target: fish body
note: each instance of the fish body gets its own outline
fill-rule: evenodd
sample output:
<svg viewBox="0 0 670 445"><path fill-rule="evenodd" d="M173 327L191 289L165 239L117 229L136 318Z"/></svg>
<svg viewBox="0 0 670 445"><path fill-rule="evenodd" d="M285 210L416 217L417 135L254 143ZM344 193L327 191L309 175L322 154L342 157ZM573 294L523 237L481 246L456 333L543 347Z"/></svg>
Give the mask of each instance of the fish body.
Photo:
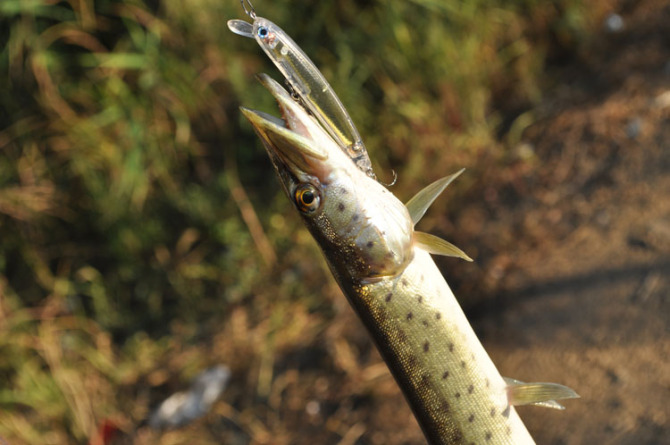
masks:
<svg viewBox="0 0 670 445"><path fill-rule="evenodd" d="M319 123L277 83L267 76L261 74L260 81L277 98L282 114L281 119L259 112L242 109L266 148L286 193L324 253L332 272L347 298L369 332L410 405L429 442L433 444L533 444L533 440L512 405L519 404L540 404L557 408L555 399L577 397L573 390L558 384L528 384L506 381L499 373L476 336L448 285L429 254L436 253L470 259L454 246L435 237L414 230L414 226L437 196L457 174L431 184L405 205L383 186L359 169Z"/></svg>
<svg viewBox="0 0 670 445"><path fill-rule="evenodd" d="M429 253L418 247L412 246L412 259L401 274L369 284L352 281L340 283L352 305L374 339L379 350L407 399L429 442L435 444L533 444L533 440L515 410L508 403L506 384L476 336L448 285L442 276Z"/></svg>

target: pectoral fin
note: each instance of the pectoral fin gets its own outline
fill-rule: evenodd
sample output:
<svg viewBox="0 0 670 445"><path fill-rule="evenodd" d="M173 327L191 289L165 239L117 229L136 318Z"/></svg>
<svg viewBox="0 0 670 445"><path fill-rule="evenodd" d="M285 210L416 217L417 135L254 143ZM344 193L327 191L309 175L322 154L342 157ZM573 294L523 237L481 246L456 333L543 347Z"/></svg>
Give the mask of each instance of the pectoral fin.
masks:
<svg viewBox="0 0 670 445"><path fill-rule="evenodd" d="M536 382L530 383L526 383L510 378L504 378L508 385L507 390L509 404L514 406L523 405L535 405L562 410L566 408L555 400L577 398L581 397L573 390L563 385L552 383Z"/></svg>
<svg viewBox="0 0 670 445"><path fill-rule="evenodd" d="M429 185L420 191L405 204L409 212L414 225L416 225L423 216L427 210L434 201L454 179L455 179L466 169L462 169L456 173L438 180Z"/></svg>
<svg viewBox="0 0 670 445"><path fill-rule="evenodd" d="M460 258L472 262L473 260L459 248L452 244L436 236L423 232L414 231L414 242L416 246L432 254L448 256Z"/></svg>

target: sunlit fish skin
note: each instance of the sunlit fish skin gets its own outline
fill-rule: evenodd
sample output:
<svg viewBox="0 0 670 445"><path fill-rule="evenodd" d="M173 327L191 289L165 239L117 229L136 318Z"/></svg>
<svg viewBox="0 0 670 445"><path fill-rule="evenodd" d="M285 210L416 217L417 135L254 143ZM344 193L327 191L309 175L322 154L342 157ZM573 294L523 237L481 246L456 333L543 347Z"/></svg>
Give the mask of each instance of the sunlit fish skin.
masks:
<svg viewBox="0 0 670 445"><path fill-rule="evenodd" d="M281 86L267 76L261 74L260 80L278 101L283 119L242 108L243 112L263 142L287 194L326 256L329 266L350 303L368 330L409 403L430 444L533 444L533 440L512 405L531 404L560 407L553 399L577 397L573 390L557 384L508 382L499 373L476 336L449 287L428 252L470 258L448 242L414 230L414 226L432 202L457 174L438 181L425 189L405 205L376 181L357 168L331 137Z"/></svg>
<svg viewBox="0 0 670 445"><path fill-rule="evenodd" d="M370 176L375 177L367 151L359 133L346 109L333 89L320 71L311 60L293 40L279 26L267 19L257 16L253 13L253 24L240 20L230 20L227 25L231 31L239 35L254 39L284 76L295 94L300 98L301 102L319 121L360 169Z"/></svg>

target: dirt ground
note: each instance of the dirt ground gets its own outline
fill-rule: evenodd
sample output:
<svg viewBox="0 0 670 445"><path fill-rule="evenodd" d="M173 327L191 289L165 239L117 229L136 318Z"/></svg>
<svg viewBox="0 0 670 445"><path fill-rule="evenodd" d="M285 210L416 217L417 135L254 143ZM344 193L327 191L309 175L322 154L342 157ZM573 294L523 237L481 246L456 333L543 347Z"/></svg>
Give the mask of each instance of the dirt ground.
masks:
<svg viewBox="0 0 670 445"><path fill-rule="evenodd" d="M489 272L501 276L501 291L473 311L473 322L499 370L522 370L523 375L511 376L523 380L559 381L576 389L583 399L569 402L564 413L525 407L519 411L539 444L660 444L670 440L670 299L670 61L670 5L666 2L639 2L623 15L625 27L621 33L603 33L594 44L598 50L590 57L560 71L560 87L549 94L541 110L542 117L525 133L525 140L538 158L535 168L510 176L509 193L495 218L481 229L494 234L499 225L512 222L517 248L495 259ZM507 199L517 193L519 199Z"/></svg>
<svg viewBox="0 0 670 445"><path fill-rule="evenodd" d="M531 157L533 161L510 162L507 168L486 179L492 183L480 205L469 205L454 224L458 227L473 226L471 237L484 236L482 243L495 246L496 254L483 261L479 284L486 283L492 293L471 304L463 296L464 285L457 292L484 344L502 374L522 380L558 381L578 390L582 399L568 402L564 412L524 406L519 411L538 444L662 444L670 440L670 188L670 5L667 1L630 2L622 14L624 30L614 33L603 30L586 56L556 69L558 88L548 92L535 122L524 134L519 157ZM397 418L402 401L398 395L396 402L375 402L379 416L368 425L368 431L387 431L364 435L373 443L423 443L411 426L389 433L387 418Z"/></svg>
<svg viewBox="0 0 670 445"><path fill-rule="evenodd" d="M670 5L666 2L641 2L624 16L625 30L620 34L604 34L596 44L603 49L592 58L560 73L565 85L549 96L543 111L546 117L527 131L527 141L535 148L541 168L517 180L532 193L509 209L518 220L519 235L524 239L508 265L502 291L492 311L483 313L476 322L498 369L523 369L522 379L538 379L562 382L576 389L583 399L569 403L567 411L559 413L527 407L520 411L539 444L660 444L670 440L670 299L670 57Z"/></svg>

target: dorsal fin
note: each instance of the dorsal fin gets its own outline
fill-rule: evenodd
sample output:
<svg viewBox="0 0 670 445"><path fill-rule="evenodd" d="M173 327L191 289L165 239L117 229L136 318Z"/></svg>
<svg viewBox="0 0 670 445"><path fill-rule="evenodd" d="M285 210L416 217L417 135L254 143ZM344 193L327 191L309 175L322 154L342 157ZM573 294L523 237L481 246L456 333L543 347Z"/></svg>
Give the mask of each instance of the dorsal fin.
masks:
<svg viewBox="0 0 670 445"><path fill-rule="evenodd" d="M420 191L405 204L410 214L413 223L415 226L424 215L426 211L434 201L454 179L455 179L466 169L462 169L456 173L438 180L429 185Z"/></svg>
<svg viewBox="0 0 670 445"><path fill-rule="evenodd" d="M416 246L432 254L442 255L447 256L460 258L472 262L473 260L459 248L445 240L433 235L424 232L414 231L414 242Z"/></svg>
<svg viewBox="0 0 670 445"><path fill-rule="evenodd" d="M566 409L555 400L575 398L581 397L575 391L570 388L560 384L540 382L526 383L510 378L504 378L508 385L507 387L508 399L510 405L534 405L552 408L561 410Z"/></svg>

